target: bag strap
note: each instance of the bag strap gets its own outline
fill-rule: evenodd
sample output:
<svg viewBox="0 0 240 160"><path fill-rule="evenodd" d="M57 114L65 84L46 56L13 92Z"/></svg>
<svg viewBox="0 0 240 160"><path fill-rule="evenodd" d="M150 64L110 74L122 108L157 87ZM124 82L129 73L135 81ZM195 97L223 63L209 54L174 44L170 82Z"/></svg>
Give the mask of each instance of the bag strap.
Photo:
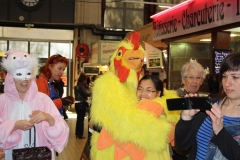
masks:
<svg viewBox="0 0 240 160"><path fill-rule="evenodd" d="M25 148L32 148L31 145L32 147L31 142L31 132L32 128L30 129L29 130L29 145L25 144L25 146L24 144ZM36 145L36 131L35 126L33 126L34 132L34 141L33 146L35 149Z"/></svg>

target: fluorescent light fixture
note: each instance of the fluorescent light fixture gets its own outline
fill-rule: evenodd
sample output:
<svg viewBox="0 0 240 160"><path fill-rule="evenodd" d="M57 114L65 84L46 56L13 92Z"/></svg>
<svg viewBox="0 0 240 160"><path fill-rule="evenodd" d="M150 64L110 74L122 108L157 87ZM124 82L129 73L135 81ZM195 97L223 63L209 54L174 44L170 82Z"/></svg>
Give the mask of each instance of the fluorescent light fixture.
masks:
<svg viewBox="0 0 240 160"><path fill-rule="evenodd" d="M160 8L171 8L171 6L165 6L159 5Z"/></svg>
<svg viewBox="0 0 240 160"><path fill-rule="evenodd" d="M211 41L211 38L206 38L204 39L200 39L200 41L204 41L207 42Z"/></svg>
<svg viewBox="0 0 240 160"><path fill-rule="evenodd" d="M230 36L231 37L239 37L240 35L238 34L231 33Z"/></svg>
<svg viewBox="0 0 240 160"><path fill-rule="evenodd" d="M152 18L153 18L163 14L174 9L181 7L185 5L187 5L195 1L193 0L189 0L185 1L176 5L174 5L174 6L170 8L160 12L149 17Z"/></svg>
<svg viewBox="0 0 240 160"><path fill-rule="evenodd" d="M141 1L137 0L123 0L120 2L125 2L129 3L127 2L132 3L137 3L146 4L157 5L166 7L170 7L174 6L174 4L164 3L150 2Z"/></svg>

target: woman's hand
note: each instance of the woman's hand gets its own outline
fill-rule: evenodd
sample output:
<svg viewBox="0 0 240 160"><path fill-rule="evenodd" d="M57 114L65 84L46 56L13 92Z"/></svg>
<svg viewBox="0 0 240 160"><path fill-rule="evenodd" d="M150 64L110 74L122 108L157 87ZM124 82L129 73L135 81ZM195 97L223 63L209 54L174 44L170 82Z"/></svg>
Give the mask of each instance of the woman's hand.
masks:
<svg viewBox="0 0 240 160"><path fill-rule="evenodd" d="M34 110L33 112L32 110L32 114L28 116L31 118L30 121L32 124L37 124L43 121L47 121L48 122L50 126L54 126L55 122L55 119L50 115L44 112L38 110Z"/></svg>
<svg viewBox="0 0 240 160"><path fill-rule="evenodd" d="M216 135L220 132L223 127L223 116L221 108L220 108L216 103L212 105L211 111L206 111L206 113L210 116L212 123L213 131Z"/></svg>
<svg viewBox="0 0 240 160"><path fill-rule="evenodd" d="M192 109L188 110L183 110L181 114L181 118L186 121L191 120L195 114L196 114L201 110L197 109ZM195 94L191 93L186 94L184 97L198 97L198 94L194 93Z"/></svg>
<svg viewBox="0 0 240 160"><path fill-rule="evenodd" d="M12 132L18 129L25 131L31 129L33 126L34 125L30 122L26 120L20 120L16 121L15 125L12 131Z"/></svg>
<svg viewBox="0 0 240 160"><path fill-rule="evenodd" d="M5 154L2 148L0 148L0 160L5 160Z"/></svg>
<svg viewBox="0 0 240 160"><path fill-rule="evenodd" d="M201 110L197 109L192 109L188 110L183 110L181 114L181 118L186 121L191 120L195 114L196 114Z"/></svg>

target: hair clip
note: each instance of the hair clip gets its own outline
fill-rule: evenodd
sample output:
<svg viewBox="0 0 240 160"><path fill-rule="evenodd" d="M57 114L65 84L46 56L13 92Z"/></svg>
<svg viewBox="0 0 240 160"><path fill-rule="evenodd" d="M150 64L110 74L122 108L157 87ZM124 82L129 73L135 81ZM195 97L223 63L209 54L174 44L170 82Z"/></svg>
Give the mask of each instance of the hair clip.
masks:
<svg viewBox="0 0 240 160"><path fill-rule="evenodd" d="M209 68L207 66L205 70L204 68L204 70L206 74L206 75L210 73Z"/></svg>
<svg viewBox="0 0 240 160"><path fill-rule="evenodd" d="M197 62L196 59L194 61L191 57L190 62L192 62L190 63Z"/></svg>

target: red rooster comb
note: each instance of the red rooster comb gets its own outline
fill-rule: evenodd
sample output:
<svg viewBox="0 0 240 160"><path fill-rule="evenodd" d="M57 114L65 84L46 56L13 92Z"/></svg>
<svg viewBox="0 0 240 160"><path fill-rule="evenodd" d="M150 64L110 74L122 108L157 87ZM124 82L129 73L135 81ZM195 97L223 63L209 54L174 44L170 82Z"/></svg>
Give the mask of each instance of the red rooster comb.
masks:
<svg viewBox="0 0 240 160"><path fill-rule="evenodd" d="M137 50L139 48L140 44L139 39L140 41L140 33L136 32L133 32L130 36L130 40L131 42L134 46L133 50Z"/></svg>

